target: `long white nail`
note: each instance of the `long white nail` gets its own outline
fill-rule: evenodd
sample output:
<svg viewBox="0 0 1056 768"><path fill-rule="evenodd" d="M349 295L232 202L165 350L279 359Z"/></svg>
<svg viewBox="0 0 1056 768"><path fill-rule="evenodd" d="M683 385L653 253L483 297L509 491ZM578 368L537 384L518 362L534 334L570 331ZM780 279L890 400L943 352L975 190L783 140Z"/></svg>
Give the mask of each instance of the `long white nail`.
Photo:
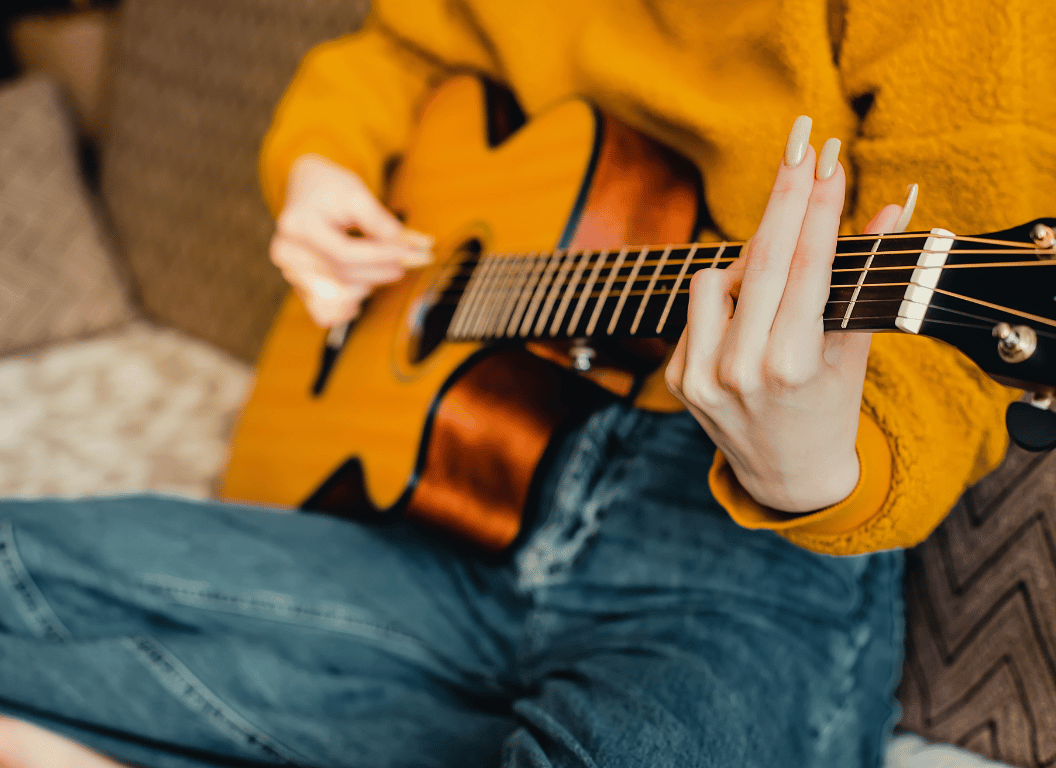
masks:
<svg viewBox="0 0 1056 768"><path fill-rule="evenodd" d="M918 193L918 184L912 183L907 188L906 198L904 203L902 212L894 226L894 232L904 232L908 226L912 217L917 199Z"/></svg>
<svg viewBox="0 0 1056 768"><path fill-rule="evenodd" d="M808 116L802 115L795 120L787 140L784 158L786 165L791 168L797 167L803 160L806 154L813 120Z"/></svg>
<svg viewBox="0 0 1056 768"><path fill-rule="evenodd" d="M840 140L835 138L830 138L824 144L819 154L816 169L816 178L819 180L827 180L833 175L837 167L839 154L841 146Z"/></svg>

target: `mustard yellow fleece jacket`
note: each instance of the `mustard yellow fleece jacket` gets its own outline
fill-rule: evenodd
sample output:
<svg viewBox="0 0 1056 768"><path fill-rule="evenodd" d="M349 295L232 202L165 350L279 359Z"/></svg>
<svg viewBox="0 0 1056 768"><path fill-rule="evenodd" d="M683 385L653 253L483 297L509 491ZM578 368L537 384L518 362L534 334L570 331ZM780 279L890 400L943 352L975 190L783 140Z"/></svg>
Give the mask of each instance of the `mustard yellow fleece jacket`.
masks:
<svg viewBox="0 0 1056 768"><path fill-rule="evenodd" d="M453 71L478 71L512 86L529 116L570 95L581 95L611 114L667 143L697 163L704 177L707 206L724 238L747 239L761 217L790 125L799 113L814 117L814 138L840 137L851 186L844 230L856 233L883 204L902 202L908 182L921 185L913 230L941 226L964 235L992 231L1056 212L1056 99L1050 98L1056 78L1056 48L1047 41L1052 0L618 0L376 0L364 30L311 50L279 106L262 151L262 186L273 212L281 208L288 169L299 154L318 152L358 172L379 193L385 168L404 148L424 97ZM848 501L806 516L790 516L759 507L740 487L719 455L710 473L715 494L740 524L774 529L801 546L838 555L916 544L929 534L968 485L999 463L1007 444L1002 413L1015 394L992 382L958 352L936 341L899 334L875 335L864 393L858 448L863 477Z"/></svg>

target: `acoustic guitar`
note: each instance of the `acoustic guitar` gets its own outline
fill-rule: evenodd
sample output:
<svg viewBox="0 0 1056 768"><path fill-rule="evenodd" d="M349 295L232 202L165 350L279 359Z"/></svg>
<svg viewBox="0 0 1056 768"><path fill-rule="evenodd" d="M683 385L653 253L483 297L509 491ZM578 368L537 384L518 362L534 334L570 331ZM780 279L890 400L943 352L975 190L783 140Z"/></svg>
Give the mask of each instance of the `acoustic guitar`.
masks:
<svg viewBox="0 0 1056 768"><path fill-rule="evenodd" d="M410 226L436 236L436 262L375 293L339 348L327 344L328 331L315 327L295 295L286 299L261 355L255 387L240 420L221 493L226 499L303 508L371 520L402 513L493 551L514 542L553 434L609 397L630 397L639 408L679 410L663 382L662 360L685 326L690 277L699 269L722 268L738 256L740 243L692 243L701 226L700 179L692 165L662 146L578 99L562 103L528 122L505 91L464 75L444 83L425 107L415 136L390 185L389 204ZM898 331L930 336L953 344L994 377L1034 388L1056 386L1052 268L1056 261L1056 220L1044 219L1001 232L964 238L947 231L839 238L825 320L826 331Z"/></svg>

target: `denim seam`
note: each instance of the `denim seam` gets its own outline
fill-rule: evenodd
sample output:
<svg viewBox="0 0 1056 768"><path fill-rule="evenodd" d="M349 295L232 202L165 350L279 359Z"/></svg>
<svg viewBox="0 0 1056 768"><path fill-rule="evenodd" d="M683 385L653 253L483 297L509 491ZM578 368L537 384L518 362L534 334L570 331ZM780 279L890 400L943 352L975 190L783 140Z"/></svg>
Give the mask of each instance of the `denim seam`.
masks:
<svg viewBox="0 0 1056 768"><path fill-rule="evenodd" d="M14 595L14 602L31 631L37 636L50 641L63 642L70 640L73 636L54 612L33 580L18 553L14 536L14 528L10 521L4 521L0 526L0 580L9 586Z"/></svg>
<svg viewBox="0 0 1056 768"><path fill-rule="evenodd" d="M339 631L337 627L341 625L364 627L381 634L398 636L403 639L418 643L416 638L397 629L356 619L339 617L335 612L327 612L298 605L284 604L281 608L262 600L233 595L215 590L198 590L144 583L143 587L156 593L168 594L183 604L196 604L200 607L209 608L208 603L212 603L215 610L222 610L227 606L239 613L249 613L245 611L237 611L238 608L254 608L259 610L258 616L270 615L280 619L312 618L319 620L316 626L322 626Z"/></svg>
<svg viewBox="0 0 1056 768"><path fill-rule="evenodd" d="M142 587L157 594L167 595L177 603L203 609L253 616L265 620L285 621L292 624L341 633L365 640L375 640L380 649L425 664L441 679L452 679L451 662L436 654L417 638L398 629L353 618L339 616L336 611L326 612L287 602L280 606L261 600L233 595L215 590L191 589L140 581ZM313 622L298 622L303 618L317 619Z"/></svg>
<svg viewBox="0 0 1056 768"><path fill-rule="evenodd" d="M204 718L225 735L243 745L255 749L264 755L297 765L309 765L310 761L284 745L248 721L218 697L170 652L155 639L145 635L123 638L122 642L154 676L157 681L189 709Z"/></svg>

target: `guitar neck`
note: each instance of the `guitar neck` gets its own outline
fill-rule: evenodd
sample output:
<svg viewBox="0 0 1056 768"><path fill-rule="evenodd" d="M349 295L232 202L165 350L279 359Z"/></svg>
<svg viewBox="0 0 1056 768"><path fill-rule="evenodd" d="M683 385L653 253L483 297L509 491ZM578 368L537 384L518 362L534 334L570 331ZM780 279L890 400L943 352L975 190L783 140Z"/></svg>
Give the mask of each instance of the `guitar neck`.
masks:
<svg viewBox="0 0 1056 768"><path fill-rule="evenodd" d="M456 305L445 335L452 340L542 339L643 338L677 339L686 324L690 278L699 269L723 269L739 256L744 243L651 246L519 254L486 254L462 262L441 298L445 304ZM823 317L826 331L893 331L929 235L925 233L903 234L840 237L838 241L830 290Z"/></svg>

